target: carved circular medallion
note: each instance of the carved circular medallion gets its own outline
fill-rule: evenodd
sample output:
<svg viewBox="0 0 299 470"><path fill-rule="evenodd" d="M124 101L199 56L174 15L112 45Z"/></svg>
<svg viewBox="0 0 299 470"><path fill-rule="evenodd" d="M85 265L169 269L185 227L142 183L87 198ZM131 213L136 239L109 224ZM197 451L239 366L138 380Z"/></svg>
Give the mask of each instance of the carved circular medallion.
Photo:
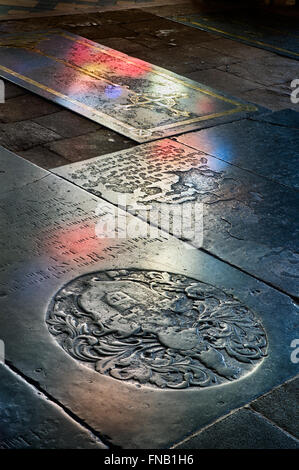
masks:
<svg viewBox="0 0 299 470"><path fill-rule="evenodd" d="M59 291L50 306L47 317L48 330L56 337L59 344L73 357L102 374L111 376L117 379L137 382L161 388L181 389L193 386L204 387L216 385L239 379L254 370L266 355L267 341L265 331L255 315L243 304L232 296L211 285L180 275L166 272L127 269L125 270L96 272L83 276L72 281Z"/></svg>

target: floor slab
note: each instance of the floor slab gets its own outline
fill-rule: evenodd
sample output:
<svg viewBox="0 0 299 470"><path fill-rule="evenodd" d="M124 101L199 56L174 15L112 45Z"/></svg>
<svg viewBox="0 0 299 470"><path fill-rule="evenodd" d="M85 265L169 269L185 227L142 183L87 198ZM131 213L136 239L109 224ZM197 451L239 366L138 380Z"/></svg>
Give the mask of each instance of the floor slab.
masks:
<svg viewBox="0 0 299 470"><path fill-rule="evenodd" d="M297 260L296 222L299 197L297 192L251 173L207 154L176 142L166 139L161 141L142 145L136 148L61 167L53 171L57 174L96 195L100 196L114 204L120 204L138 215L143 219L154 223L182 239L189 239L192 244L209 252L292 295L297 295ZM181 222L185 227L181 231Z"/></svg>
<svg viewBox="0 0 299 470"><path fill-rule="evenodd" d="M38 94L129 137L138 142L148 141L194 129L201 128L241 118L258 111L257 106L233 98L161 68L131 57L63 30L48 32L34 32L2 37L0 42L1 76Z"/></svg>
<svg viewBox="0 0 299 470"><path fill-rule="evenodd" d="M6 148L14 152L17 151L25 151L33 147L46 144L61 139L60 135L32 121L28 120L12 123L8 123L0 124L0 134L1 144Z"/></svg>
<svg viewBox="0 0 299 470"><path fill-rule="evenodd" d="M6 97L5 103L2 103L0 109L0 122L4 123L8 123L32 119L47 115L56 114L60 109L59 107L37 96L30 94L26 94L24 95L9 99Z"/></svg>
<svg viewBox="0 0 299 470"><path fill-rule="evenodd" d="M82 0L84 1L68 0L58 1L52 0L48 1L42 0L33 1L27 0L5 0L0 3L0 18L2 19L34 17L39 17L45 15L49 16L63 13L66 14L71 11L73 13L78 13L86 11L96 12L101 11L124 10L129 9L135 10L135 7L150 7L148 6L159 7L168 5L169 0L164 1L162 0L134 0L130 1L106 0ZM172 4L181 3L181 0L172 0Z"/></svg>
<svg viewBox="0 0 299 470"><path fill-rule="evenodd" d="M0 363L0 449L107 449L107 446L98 438L69 416L66 412L37 389L11 370L5 365Z"/></svg>
<svg viewBox="0 0 299 470"><path fill-rule="evenodd" d="M272 14L270 15L254 9L239 9L226 12L220 11L212 13L195 14L187 15L176 15L168 17L175 21L181 23L203 30L223 36L233 40L267 50L298 60L299 56L298 25L293 18L288 18Z"/></svg>
<svg viewBox="0 0 299 470"><path fill-rule="evenodd" d="M270 114L267 114L267 123L263 116L258 122L255 120L243 120L239 122L231 123L193 133L186 134L178 137L177 140L189 146L214 156L227 162L284 185L297 189L299 184L297 170L299 137L297 129L283 125L282 127L276 123L270 121ZM294 111L283 111L273 114L275 121L279 120L279 115L286 123L288 118L294 123Z"/></svg>
<svg viewBox="0 0 299 470"><path fill-rule="evenodd" d="M242 62L231 64L229 69L230 73L239 78L250 80L270 88L273 85L282 84L287 82L291 83L293 79L297 76L299 69L298 62L292 59L277 56L272 54L268 57L245 60ZM224 65L219 68L225 70Z"/></svg>
<svg viewBox="0 0 299 470"><path fill-rule="evenodd" d="M289 109L285 109L280 111L262 114L251 119L258 121L269 123L280 126L285 127L299 129L299 112Z"/></svg>
<svg viewBox="0 0 299 470"><path fill-rule="evenodd" d="M180 440L223 415L249 402L295 375L298 368L290 359L290 346L297 320L296 307L289 297L230 266L173 238L166 239L160 234L154 237L146 237L142 230L145 224L119 210L118 218L125 218L125 238L121 238L122 227L118 226L118 237L104 238L108 214L115 215L114 206L54 175L49 174L44 178L0 196L0 213L1 251L0 288L0 334L5 343L7 361L26 378L38 382L41 392L45 391L94 430L109 443L127 448L164 448ZM27 162L29 173L33 166Z"/></svg>
<svg viewBox="0 0 299 470"><path fill-rule="evenodd" d="M45 169L53 168L53 165L59 166L71 163L63 157L55 153L44 147L40 146L37 146L23 151L19 151L19 155L28 161L40 166Z"/></svg>
<svg viewBox="0 0 299 470"><path fill-rule="evenodd" d="M299 440L299 432L297 416L298 415L297 402L299 383L299 376L277 388L268 394L254 401L251 405L252 408L258 412L261 413L278 426L295 437Z"/></svg>
<svg viewBox="0 0 299 470"><path fill-rule="evenodd" d="M5 192L13 191L18 188L29 184L41 179L47 175L47 171L46 171L39 167L34 165L30 165L24 160L0 146L0 193Z"/></svg>
<svg viewBox="0 0 299 470"><path fill-rule="evenodd" d="M243 409L235 413L209 427L202 432L190 439L178 445L176 449L299 449L299 442L294 437L286 434L280 429L259 415L248 409Z"/></svg>
<svg viewBox="0 0 299 470"><path fill-rule="evenodd" d="M242 97L251 101L270 110L274 111L278 111L288 109L295 111L298 111L298 104L291 102L291 96L292 90L290 87L290 81L286 82L288 83L283 83L276 85L258 88L249 91L245 91Z"/></svg>

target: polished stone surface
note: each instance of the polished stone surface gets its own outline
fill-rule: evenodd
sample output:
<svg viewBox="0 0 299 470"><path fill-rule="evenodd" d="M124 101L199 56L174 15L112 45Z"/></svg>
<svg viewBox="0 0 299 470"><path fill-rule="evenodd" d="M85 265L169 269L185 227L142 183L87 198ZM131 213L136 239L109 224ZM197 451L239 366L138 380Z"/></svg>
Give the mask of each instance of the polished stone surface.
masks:
<svg viewBox="0 0 299 470"><path fill-rule="evenodd" d="M54 30L49 32L34 32L3 36L0 43L1 76L38 94L129 137L139 142L144 142L179 133L241 118L257 111L257 107L214 90L161 68L124 54L63 30Z"/></svg>
<svg viewBox="0 0 299 470"><path fill-rule="evenodd" d="M209 252L290 294L297 295L297 270L298 258L297 227L299 198L297 192L182 144L171 140L165 139L120 152L61 167L52 171L95 195L100 196L114 204L119 204L151 223L155 223L178 237L189 241L192 245L205 248ZM178 225L183 220L185 230L179 231ZM175 218L178 213L180 218L178 223ZM203 220L199 219L203 209ZM203 239L201 236L203 222Z"/></svg>
<svg viewBox="0 0 299 470"><path fill-rule="evenodd" d="M108 449L99 439L69 416L57 405L49 400L46 396L15 373L2 363L0 366L0 449Z"/></svg>
<svg viewBox="0 0 299 470"><path fill-rule="evenodd" d="M254 9L248 10L244 9L238 10L234 9L227 12L219 12L211 13L173 16L169 17L174 21L178 22L241 42L298 60L299 56L298 23L297 25L295 19L271 14L266 15L265 13Z"/></svg>
<svg viewBox="0 0 299 470"><path fill-rule="evenodd" d="M245 169L286 186L297 189L299 185L298 173L299 139L298 129L288 125L287 117L293 124L297 122L291 109L289 112L281 111L271 114L263 114L259 121L250 119L222 125L212 128L179 136L177 140L182 143L216 157L241 168ZM281 118L286 125L278 125Z"/></svg>
<svg viewBox="0 0 299 470"><path fill-rule="evenodd" d="M42 179L0 195L0 229L1 243L0 282L0 322L1 338L5 341L7 361L25 377L38 383L40 388L75 415L108 443L129 448L161 448L177 442L228 412L253 400L296 374L298 366L290 361L290 345L297 321L296 306L289 297L230 266L173 238L166 240L161 236L154 238L145 237L142 230L146 225L132 216L126 216L127 238L121 238L122 231L120 226L117 238L104 238L106 215L114 212L113 206L50 173ZM199 315L194 326L189 325L196 310ZM124 221L125 214L119 210L118 217ZM32 165L28 163L28 172L32 172ZM163 356L166 347L169 357ZM169 390L169 385L180 385ZM152 372L147 369L150 360ZM147 307L151 318L145 314ZM183 370L185 384L181 381Z"/></svg>
<svg viewBox="0 0 299 470"><path fill-rule="evenodd" d="M12 191L20 187L25 186L36 181L41 179L49 174L45 170L35 165L28 164L28 162L9 151L0 146L0 193L4 192Z"/></svg>

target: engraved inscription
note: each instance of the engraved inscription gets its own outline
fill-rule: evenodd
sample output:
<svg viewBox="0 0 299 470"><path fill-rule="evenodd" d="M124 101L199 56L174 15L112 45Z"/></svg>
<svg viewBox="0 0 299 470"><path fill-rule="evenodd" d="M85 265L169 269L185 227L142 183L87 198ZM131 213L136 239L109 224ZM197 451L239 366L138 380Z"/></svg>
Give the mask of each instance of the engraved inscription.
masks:
<svg viewBox="0 0 299 470"><path fill-rule="evenodd" d="M154 211L162 213L162 208L169 204L169 214L181 205L181 214L186 208L186 213L197 214L196 205L203 204L203 229L200 243L205 249L251 273L260 276L275 285L289 289L296 295L295 279L297 279L298 251L296 219L298 214L296 195L274 183L253 175L232 165L176 142L165 139L160 141L110 155L89 160L58 169L58 174L72 181L97 196L102 196L114 204L118 204L144 220L150 221L166 231L176 235L173 229L171 216L155 218ZM190 226L195 231L191 221Z"/></svg>
<svg viewBox="0 0 299 470"><path fill-rule="evenodd" d="M81 183L84 188L98 196L109 193L109 200L116 202L119 193L125 194L132 204L151 204L155 202L171 204L177 204L189 201L212 202L217 201L223 197L223 193L233 189L238 184L231 179L225 180L226 185L224 189L222 187L225 176L223 171L215 171L209 165L207 155L198 151L191 151L186 147L179 145L168 140L153 144L148 144L135 149L102 157L100 159L88 161L79 166L71 167L69 176L73 182Z"/></svg>
<svg viewBox="0 0 299 470"><path fill-rule="evenodd" d="M84 275L72 281L59 291L50 305L46 320L50 333L54 335L61 346L74 358L102 374L110 376L116 379L136 382L159 388L184 389L191 386L206 387L226 383L236 380L253 371L266 355L267 341L265 332L260 322L248 308L234 297L211 285L177 274L165 272L130 269L116 271L103 271Z"/></svg>

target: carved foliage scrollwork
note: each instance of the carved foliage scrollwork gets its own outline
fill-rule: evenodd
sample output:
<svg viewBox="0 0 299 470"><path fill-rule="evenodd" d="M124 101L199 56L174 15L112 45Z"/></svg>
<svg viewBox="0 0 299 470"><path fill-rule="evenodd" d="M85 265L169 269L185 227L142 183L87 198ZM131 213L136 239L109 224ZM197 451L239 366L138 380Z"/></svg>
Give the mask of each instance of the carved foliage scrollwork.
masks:
<svg viewBox="0 0 299 470"><path fill-rule="evenodd" d="M106 271L89 274L76 279L59 291L49 308L47 322L50 333L54 335L59 343L72 357L93 368L100 373L121 380L137 382L160 388L182 389L193 386L206 387L236 380L253 371L266 354L267 341L265 332L260 322L247 307L234 297L212 286L181 275L165 272L128 269L116 271Z"/></svg>

